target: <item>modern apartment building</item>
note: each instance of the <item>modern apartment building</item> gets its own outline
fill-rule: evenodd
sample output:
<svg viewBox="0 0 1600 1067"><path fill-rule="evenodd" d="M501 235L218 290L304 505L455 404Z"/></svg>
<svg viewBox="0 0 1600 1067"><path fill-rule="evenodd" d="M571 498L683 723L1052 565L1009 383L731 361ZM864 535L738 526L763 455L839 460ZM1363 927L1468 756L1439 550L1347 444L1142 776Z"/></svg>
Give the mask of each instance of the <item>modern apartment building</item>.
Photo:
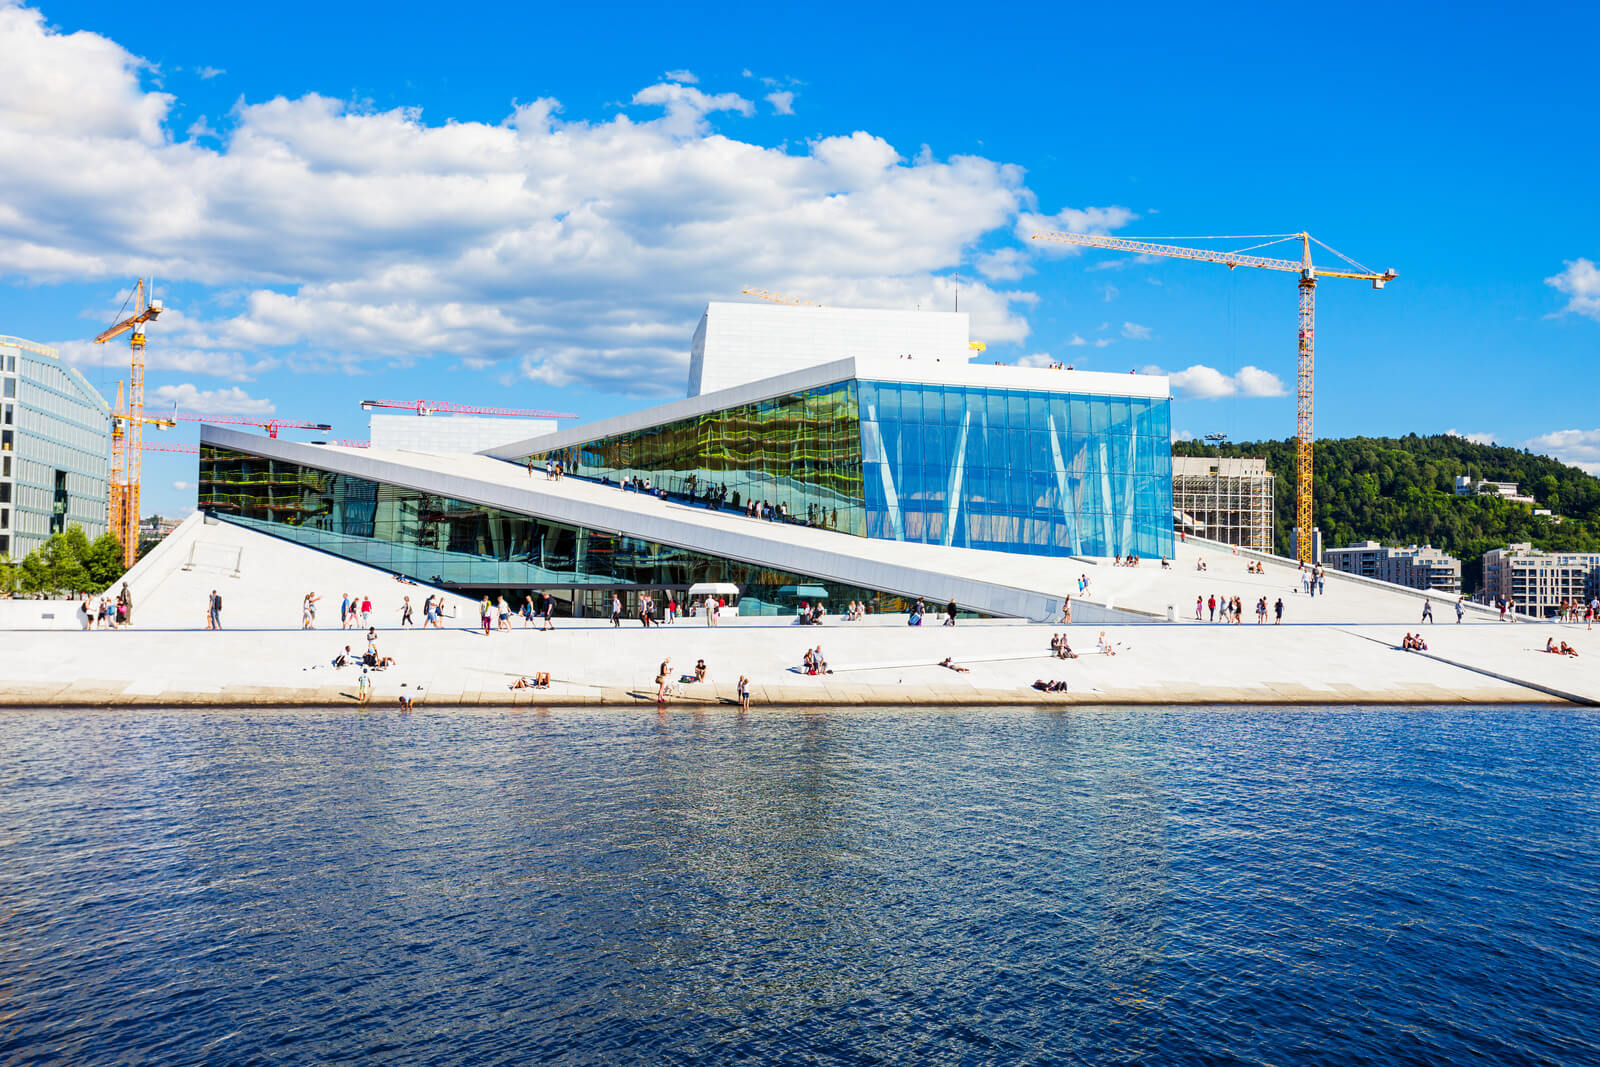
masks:
<svg viewBox="0 0 1600 1067"><path fill-rule="evenodd" d="M1174 521L1177 528L1189 534L1241 547L1270 552L1273 548L1275 475L1268 472L1264 458L1219 458L1174 456L1172 460Z"/></svg>
<svg viewBox="0 0 1600 1067"><path fill-rule="evenodd" d="M1492 603L1498 598L1513 600L1517 611L1536 616L1554 616L1563 600L1587 600L1600 594L1600 553L1551 553L1532 549L1528 542L1486 552L1483 558L1483 586L1478 599L1485 603Z"/></svg>
<svg viewBox="0 0 1600 1067"><path fill-rule="evenodd" d="M1461 588L1461 564L1458 559L1430 546L1385 546L1370 540L1349 546L1325 550L1322 557L1324 564L1330 569L1414 588L1457 595Z"/></svg>
<svg viewBox="0 0 1600 1067"><path fill-rule="evenodd" d="M18 338L0 335L0 553L17 559L40 547L50 535L79 524L92 540L107 529L110 412L104 400L79 372L61 363L54 349Z"/></svg>

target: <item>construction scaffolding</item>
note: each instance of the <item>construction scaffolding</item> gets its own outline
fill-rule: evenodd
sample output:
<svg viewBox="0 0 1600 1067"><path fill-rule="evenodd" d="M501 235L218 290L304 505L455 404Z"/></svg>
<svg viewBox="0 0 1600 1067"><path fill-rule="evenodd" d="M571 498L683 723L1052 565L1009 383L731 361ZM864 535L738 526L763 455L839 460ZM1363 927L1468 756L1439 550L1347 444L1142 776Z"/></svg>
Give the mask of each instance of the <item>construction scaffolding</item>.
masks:
<svg viewBox="0 0 1600 1067"><path fill-rule="evenodd" d="M1275 475L1268 472L1263 458L1218 458L1173 456L1173 500L1175 529L1181 532L1245 548L1268 552L1273 551Z"/></svg>

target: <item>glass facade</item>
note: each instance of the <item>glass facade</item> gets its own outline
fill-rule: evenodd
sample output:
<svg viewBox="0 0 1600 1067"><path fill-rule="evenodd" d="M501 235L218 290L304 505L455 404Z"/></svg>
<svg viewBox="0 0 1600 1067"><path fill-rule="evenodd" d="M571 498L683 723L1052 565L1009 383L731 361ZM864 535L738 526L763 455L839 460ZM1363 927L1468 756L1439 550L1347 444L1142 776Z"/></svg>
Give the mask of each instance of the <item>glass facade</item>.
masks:
<svg viewBox="0 0 1600 1067"><path fill-rule="evenodd" d="M19 558L42 545L50 535L77 524L92 540L107 531L110 413L104 401L79 372L60 363L53 350L18 338L0 337L0 554Z"/></svg>
<svg viewBox="0 0 1600 1067"><path fill-rule="evenodd" d="M1168 399L861 381L859 403L869 537L1045 555L1162 557L1173 552L1169 403Z"/></svg>
<svg viewBox="0 0 1600 1067"><path fill-rule="evenodd" d="M754 500L785 507L787 520L869 537L1044 555L1169 557L1173 550L1169 400L1157 398L855 380L596 440L554 453L525 457L523 463L561 459L571 475L615 482L648 478L652 489L695 503L722 489L721 506L739 509Z"/></svg>
<svg viewBox="0 0 1600 1067"><path fill-rule="evenodd" d="M569 474L620 484L639 478L675 498L699 502L713 496L726 509L740 510L753 501L784 507L790 521L863 535L868 531L863 495L856 381L846 382L734 407L598 440L550 454L540 453L521 460L541 464L548 458L561 459Z"/></svg>
<svg viewBox="0 0 1600 1067"><path fill-rule="evenodd" d="M908 604L898 597L609 533L599 532L394 485L203 444L199 464L199 506L233 522L417 580L464 590L545 590L591 614L609 613L610 592L621 592L630 613L636 591L684 590L697 582L731 582L741 586L740 612L746 614L791 613L799 600L815 598L819 589L836 612L851 600L865 600L874 612L906 611Z"/></svg>

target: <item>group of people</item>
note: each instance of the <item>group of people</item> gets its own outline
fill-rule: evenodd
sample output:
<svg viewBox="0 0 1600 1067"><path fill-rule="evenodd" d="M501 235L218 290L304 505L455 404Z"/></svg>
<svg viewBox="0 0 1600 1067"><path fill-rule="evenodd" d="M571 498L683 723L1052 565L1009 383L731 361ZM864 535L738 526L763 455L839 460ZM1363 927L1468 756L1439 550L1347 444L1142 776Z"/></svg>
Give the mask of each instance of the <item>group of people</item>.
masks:
<svg viewBox="0 0 1600 1067"><path fill-rule="evenodd" d="M1113 566L1124 567L1137 567L1140 562L1140 557L1135 554L1131 553L1125 556L1118 556L1114 558ZM1162 563L1165 564L1165 558Z"/></svg>
<svg viewBox="0 0 1600 1067"><path fill-rule="evenodd" d="M1592 630L1594 622L1600 617L1600 597L1596 597L1586 603L1580 598L1563 599L1558 606L1557 620L1564 623L1585 622L1588 629Z"/></svg>
<svg viewBox="0 0 1600 1067"><path fill-rule="evenodd" d="M1071 648L1066 633L1053 634L1050 644L1050 653L1056 658L1064 660L1078 658Z"/></svg>
<svg viewBox="0 0 1600 1067"><path fill-rule="evenodd" d="M832 673L823 654L822 646L818 645L814 648L809 648L805 651L802 661L802 672L808 675L819 675Z"/></svg>
<svg viewBox="0 0 1600 1067"><path fill-rule="evenodd" d="M868 612L868 608L867 603L853 600L849 604L845 617L845 621L856 621L865 617Z"/></svg>
<svg viewBox="0 0 1600 1067"><path fill-rule="evenodd" d="M1544 651L1548 653L1574 657L1579 656L1578 652L1564 641L1558 643L1552 638L1548 638Z"/></svg>
<svg viewBox="0 0 1600 1067"><path fill-rule="evenodd" d="M83 630L104 629L114 630L132 623L132 595L125 581L114 598L102 597L96 602L93 598L85 598L80 607Z"/></svg>
<svg viewBox="0 0 1600 1067"><path fill-rule="evenodd" d="M360 664L364 669L383 670L396 664L395 657L382 655L376 647L377 635L375 628L369 628L366 636L367 648L359 657L353 652L350 645L346 645L332 660L332 666L339 668Z"/></svg>
<svg viewBox="0 0 1600 1067"><path fill-rule="evenodd" d="M372 603L369 596L352 597L343 593L340 610L341 628L346 629L358 628L360 626L371 626ZM409 605L409 596L405 600Z"/></svg>
<svg viewBox="0 0 1600 1067"><path fill-rule="evenodd" d="M1208 597L1197 596L1194 612L1194 621L1208 621L1237 625L1242 623L1244 607L1241 597L1237 596L1219 598L1213 594ZM1264 624L1267 620L1269 608L1266 596L1261 596L1254 607L1258 624ZM1284 608L1283 599L1278 597L1270 610L1274 617L1274 624L1281 624Z"/></svg>
<svg viewBox="0 0 1600 1067"><path fill-rule="evenodd" d="M1403 639L1401 646L1402 650L1411 651L1427 651L1428 647L1426 642L1420 633L1414 635L1408 632Z"/></svg>
<svg viewBox="0 0 1600 1067"><path fill-rule="evenodd" d="M1043 679L1037 679L1031 686L1036 690L1053 693L1064 692L1068 692L1068 684L1066 681L1056 680L1047 681Z"/></svg>
<svg viewBox="0 0 1600 1067"><path fill-rule="evenodd" d="M1302 590L1313 597L1319 594L1325 594L1325 571L1319 562L1308 569L1304 560L1301 560L1298 567L1302 583Z"/></svg>
<svg viewBox="0 0 1600 1067"><path fill-rule="evenodd" d="M550 687L550 672L537 672L533 674L521 676L509 687L513 689L546 689Z"/></svg>
<svg viewBox="0 0 1600 1067"><path fill-rule="evenodd" d="M801 601L798 606L796 618L796 624L803 625L821 625L827 614L826 604L818 600L815 604L805 601Z"/></svg>

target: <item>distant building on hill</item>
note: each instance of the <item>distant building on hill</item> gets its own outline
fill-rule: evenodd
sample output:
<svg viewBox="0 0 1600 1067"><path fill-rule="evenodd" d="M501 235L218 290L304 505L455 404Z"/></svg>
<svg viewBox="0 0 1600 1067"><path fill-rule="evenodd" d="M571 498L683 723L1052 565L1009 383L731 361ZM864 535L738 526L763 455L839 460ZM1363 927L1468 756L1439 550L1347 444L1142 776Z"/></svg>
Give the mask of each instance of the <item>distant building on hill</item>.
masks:
<svg viewBox="0 0 1600 1067"><path fill-rule="evenodd" d="M103 398L78 371L61 363L54 349L18 338L0 336L0 554L20 559L69 526L81 526L91 541L106 532L108 515L108 462L111 414Z"/></svg>
<svg viewBox="0 0 1600 1067"><path fill-rule="evenodd" d="M1587 600L1600 594L1600 553L1554 553L1534 550L1528 542L1486 552L1483 557L1483 584L1478 598L1485 603L1492 603L1498 598L1513 599L1519 612L1540 616L1554 615L1563 600Z"/></svg>
<svg viewBox="0 0 1600 1067"><path fill-rule="evenodd" d="M1267 553L1273 550L1275 476L1267 471L1265 458L1219 458L1174 456L1172 460L1174 522L1177 529L1193 535Z"/></svg>
<svg viewBox="0 0 1600 1067"><path fill-rule="evenodd" d="M1328 549L1323 552L1323 562L1330 569L1414 588L1457 595L1461 588L1461 562L1443 551L1429 546L1385 546L1371 540L1340 548Z"/></svg>
<svg viewBox="0 0 1600 1067"><path fill-rule="evenodd" d="M1484 480L1474 480L1466 476L1457 476L1455 480L1455 495L1472 495L1476 494L1495 495L1511 502L1532 505L1536 503L1535 498L1520 493L1518 482L1499 482Z"/></svg>

